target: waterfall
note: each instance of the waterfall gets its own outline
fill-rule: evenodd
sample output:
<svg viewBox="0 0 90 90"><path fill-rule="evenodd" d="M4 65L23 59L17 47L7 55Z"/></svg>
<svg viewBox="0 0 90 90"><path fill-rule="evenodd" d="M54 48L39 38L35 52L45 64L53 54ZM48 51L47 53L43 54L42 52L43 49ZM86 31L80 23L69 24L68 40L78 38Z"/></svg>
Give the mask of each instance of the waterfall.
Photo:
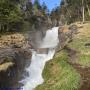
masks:
<svg viewBox="0 0 90 90"><path fill-rule="evenodd" d="M23 88L22 86L23 90L34 90L35 87L43 83L44 81L43 76L42 78L42 73L46 62L53 58L53 57L55 53L56 46L57 46L59 41L58 36L58 27L55 27L49 30L47 30L46 35L43 40L40 46L38 47L41 48L48 48L48 53L42 54L43 53L39 54L41 53L38 54L36 50L35 52L33 49L32 54L31 63L29 67L27 68L26 69L26 70L29 74L29 76L27 76L24 78L25 79L19 82L23 83Z"/></svg>

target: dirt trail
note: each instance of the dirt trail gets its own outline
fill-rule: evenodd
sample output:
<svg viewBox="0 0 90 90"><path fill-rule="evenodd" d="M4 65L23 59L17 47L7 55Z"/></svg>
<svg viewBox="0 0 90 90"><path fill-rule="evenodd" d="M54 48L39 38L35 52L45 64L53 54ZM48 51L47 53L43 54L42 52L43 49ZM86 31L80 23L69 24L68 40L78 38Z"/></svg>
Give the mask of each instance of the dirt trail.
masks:
<svg viewBox="0 0 90 90"><path fill-rule="evenodd" d="M90 67L83 67L79 64L76 63L76 60L78 60L78 56L77 51L68 47L64 48L66 49L68 53L69 59L68 63L72 65L77 71L81 76L81 80L79 89L77 90L90 90Z"/></svg>

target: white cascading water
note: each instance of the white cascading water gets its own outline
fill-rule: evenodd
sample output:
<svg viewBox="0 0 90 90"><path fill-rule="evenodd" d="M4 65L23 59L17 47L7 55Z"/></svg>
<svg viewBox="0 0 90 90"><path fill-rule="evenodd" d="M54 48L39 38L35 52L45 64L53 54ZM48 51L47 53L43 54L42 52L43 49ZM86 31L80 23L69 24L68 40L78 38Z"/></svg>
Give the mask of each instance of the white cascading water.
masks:
<svg viewBox="0 0 90 90"><path fill-rule="evenodd" d="M26 67L26 71L30 74L29 75L28 77L25 77L25 79L21 81L19 81L25 85L21 88L24 90L35 90L33 89L44 82L43 76L42 78L42 73L46 62L51 59L52 59L55 53L56 46L57 46L59 41L58 36L58 27L55 27L49 30L47 30L46 35L43 40L40 46L40 48L48 48L48 53L46 54L39 54L35 51L32 51L32 57L30 66L27 68Z"/></svg>

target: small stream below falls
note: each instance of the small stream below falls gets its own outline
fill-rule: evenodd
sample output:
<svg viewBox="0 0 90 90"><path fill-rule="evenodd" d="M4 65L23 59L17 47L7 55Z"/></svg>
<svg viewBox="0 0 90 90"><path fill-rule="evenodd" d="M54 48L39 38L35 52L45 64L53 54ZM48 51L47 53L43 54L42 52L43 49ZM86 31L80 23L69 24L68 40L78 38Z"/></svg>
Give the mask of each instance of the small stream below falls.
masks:
<svg viewBox="0 0 90 90"><path fill-rule="evenodd" d="M23 87L20 87L24 90L34 90L36 87L44 82L44 80L42 76L42 73L46 62L53 58L54 54L55 54L55 50L59 42L58 35L58 27L55 27L46 31L46 34L41 43L39 47L39 49L45 49L43 50L48 49L47 54L46 52L44 53L39 53L36 51L32 50L32 54L31 63L29 67L27 68L26 69L26 73L27 71L29 75L27 76L25 76L25 78L19 82L23 84Z"/></svg>

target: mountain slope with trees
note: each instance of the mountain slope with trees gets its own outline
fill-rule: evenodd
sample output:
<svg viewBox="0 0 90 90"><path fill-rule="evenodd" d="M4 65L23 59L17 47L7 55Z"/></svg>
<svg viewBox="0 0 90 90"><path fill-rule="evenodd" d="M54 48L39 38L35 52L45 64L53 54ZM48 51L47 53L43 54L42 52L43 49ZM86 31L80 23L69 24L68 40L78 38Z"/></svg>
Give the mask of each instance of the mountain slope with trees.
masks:
<svg viewBox="0 0 90 90"><path fill-rule="evenodd" d="M41 24L46 24L52 26L57 26L63 24L69 24L73 22L79 21L83 22L88 21L90 20L90 0L61 0L60 6L56 7L50 12L49 12L48 8L44 2L41 6L39 0L35 0L33 4L31 0L12 0L14 1L10 0L1 0L0 3L0 32L4 32L23 31L23 30L26 31L33 28L37 28L41 26L43 25Z"/></svg>
<svg viewBox="0 0 90 90"><path fill-rule="evenodd" d="M51 16L55 16L56 21L58 16L58 20L61 20L62 22L62 18L64 22L65 21L64 23L68 24L78 21L80 21L84 23L86 21L90 21L90 0L61 0L60 6L55 8L51 13Z"/></svg>

